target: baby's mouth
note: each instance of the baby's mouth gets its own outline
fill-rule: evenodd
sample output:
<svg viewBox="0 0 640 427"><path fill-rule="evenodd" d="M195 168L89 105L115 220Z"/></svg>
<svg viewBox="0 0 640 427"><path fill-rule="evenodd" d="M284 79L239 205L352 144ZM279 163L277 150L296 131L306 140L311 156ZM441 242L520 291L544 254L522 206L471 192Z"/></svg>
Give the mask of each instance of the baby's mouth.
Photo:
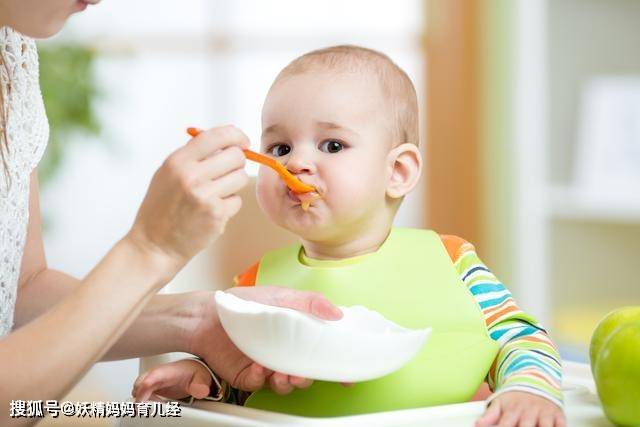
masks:
<svg viewBox="0 0 640 427"><path fill-rule="evenodd" d="M313 203L321 198L321 196L318 192L298 193L294 192L287 188L287 194L290 199L300 204L303 211L307 211Z"/></svg>

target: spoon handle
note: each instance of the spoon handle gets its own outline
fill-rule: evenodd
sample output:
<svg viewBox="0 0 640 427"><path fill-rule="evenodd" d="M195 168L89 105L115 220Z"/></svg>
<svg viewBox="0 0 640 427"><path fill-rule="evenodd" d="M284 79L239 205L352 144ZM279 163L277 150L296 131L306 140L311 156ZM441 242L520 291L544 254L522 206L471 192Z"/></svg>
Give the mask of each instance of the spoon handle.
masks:
<svg viewBox="0 0 640 427"><path fill-rule="evenodd" d="M304 183L298 179L287 170L286 167L274 159L248 149L243 149L246 158L271 168L278 173L288 187L293 191L299 193L315 192L315 187ZM199 128L189 127L186 132L193 137L197 136L201 131Z"/></svg>

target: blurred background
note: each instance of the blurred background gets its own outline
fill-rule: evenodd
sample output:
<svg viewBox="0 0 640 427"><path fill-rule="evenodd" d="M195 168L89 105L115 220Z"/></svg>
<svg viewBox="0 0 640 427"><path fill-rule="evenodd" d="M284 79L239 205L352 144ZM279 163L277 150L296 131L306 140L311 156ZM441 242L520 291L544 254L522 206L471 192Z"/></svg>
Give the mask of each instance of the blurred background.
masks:
<svg viewBox="0 0 640 427"><path fill-rule="evenodd" d="M446 234L457 234L474 243L481 257L512 291L521 307L538 317L558 343L565 359L586 361L589 337L599 318L615 307L640 303L640 284L635 273L640 245L640 2L632 0L475 0L353 0L349 1L241 0L126 1L109 0L74 18L58 37L40 43L42 87L52 128L52 139L40 169L46 252L50 266L82 278L129 228L152 175L167 155L186 142L185 127L235 124L246 132L256 148L259 142L261 106L268 87L279 70L299 54L329 45L351 43L382 50L407 71L415 83L422 109L422 149L426 160L423 181L403 205L395 223L400 226L429 227ZM243 209L216 245L201 254L163 291L167 292L230 287L234 276L259 258L263 251L293 241L294 237L269 225L257 207L252 186L245 191ZM73 401L126 399L139 368L137 360L98 364L68 397Z"/></svg>

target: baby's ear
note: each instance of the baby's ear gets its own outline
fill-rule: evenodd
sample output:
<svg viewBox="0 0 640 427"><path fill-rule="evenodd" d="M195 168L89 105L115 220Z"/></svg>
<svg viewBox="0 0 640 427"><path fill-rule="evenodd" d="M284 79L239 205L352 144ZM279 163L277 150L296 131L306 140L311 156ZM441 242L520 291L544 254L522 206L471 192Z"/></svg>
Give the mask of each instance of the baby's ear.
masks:
<svg viewBox="0 0 640 427"><path fill-rule="evenodd" d="M420 177L422 166L422 158L419 150L416 145L409 143L404 143L392 149L389 153L387 158L389 167L391 172L387 186L386 195L392 198L402 198L412 190L416 185Z"/></svg>

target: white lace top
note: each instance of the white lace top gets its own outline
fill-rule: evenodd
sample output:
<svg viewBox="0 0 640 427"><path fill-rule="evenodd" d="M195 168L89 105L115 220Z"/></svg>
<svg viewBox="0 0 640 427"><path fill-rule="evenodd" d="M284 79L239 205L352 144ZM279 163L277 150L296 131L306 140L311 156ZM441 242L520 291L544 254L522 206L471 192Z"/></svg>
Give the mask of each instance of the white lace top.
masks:
<svg viewBox="0 0 640 427"><path fill-rule="evenodd" d="M0 32L0 82L2 89L2 100L8 119L7 125L8 151L4 153L10 178L9 183L5 176L4 167L0 161L0 337L9 333L12 329L17 287L29 215L29 192L30 174L39 162L48 140L49 127L39 86L39 74L37 50L34 41L7 27L1 27ZM0 118L0 130L3 122Z"/></svg>

